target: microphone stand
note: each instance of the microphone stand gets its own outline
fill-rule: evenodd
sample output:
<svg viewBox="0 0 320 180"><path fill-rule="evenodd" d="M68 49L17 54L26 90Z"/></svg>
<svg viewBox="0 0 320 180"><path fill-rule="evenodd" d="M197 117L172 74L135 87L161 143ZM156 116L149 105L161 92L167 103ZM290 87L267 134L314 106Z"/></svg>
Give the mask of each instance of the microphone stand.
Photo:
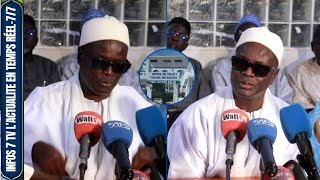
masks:
<svg viewBox="0 0 320 180"><path fill-rule="evenodd" d="M117 178L115 179L120 180L132 180L134 175L130 162L128 158L128 148L126 144L120 140L118 140L114 142L108 147L111 149L110 151L114 158L116 159L115 174Z"/></svg>
<svg viewBox="0 0 320 180"><path fill-rule="evenodd" d="M230 173L231 175L231 167L232 163L230 163L230 159L227 159L226 162L226 180L231 180Z"/></svg>
<svg viewBox="0 0 320 180"><path fill-rule="evenodd" d="M226 149L227 158L225 162L226 166L226 180L230 180L231 168L231 167L233 164L233 157L236 151L237 141L238 138L239 140L240 135L238 131L231 131L228 133Z"/></svg>
<svg viewBox="0 0 320 180"><path fill-rule="evenodd" d="M125 168L119 168L118 163L116 163L115 170L116 179L119 180L132 180L134 176L133 170L130 167L129 169Z"/></svg>
<svg viewBox="0 0 320 180"><path fill-rule="evenodd" d="M154 137L152 141L152 144L154 148L156 154L159 160L157 164L157 169L165 179L167 179L166 166L166 156L167 158L166 151L166 144L165 140L163 136L159 135L159 136Z"/></svg>
<svg viewBox="0 0 320 180"><path fill-rule="evenodd" d="M307 163L305 158L300 154L298 156L297 154L297 159L302 168L305 170L308 176L308 180L320 180L319 173L318 175L317 169L314 170L310 168L310 167Z"/></svg>
<svg viewBox="0 0 320 180"><path fill-rule="evenodd" d="M89 158L91 147L90 142L91 144L91 139L90 134L84 134L81 138L80 150L79 154L80 160L79 171L80 169L80 180L84 180L84 176L85 172L87 169L87 159Z"/></svg>
<svg viewBox="0 0 320 180"><path fill-rule="evenodd" d="M261 174L260 176L260 180L263 180L264 178L265 169L264 164L262 161L261 157L260 159L260 165L259 166Z"/></svg>
<svg viewBox="0 0 320 180"><path fill-rule="evenodd" d="M166 152L165 141L164 137L159 135L159 136L154 137L152 141L152 144L154 147L156 154L160 160L165 159L165 155L166 157L165 152Z"/></svg>
<svg viewBox="0 0 320 180"><path fill-rule="evenodd" d="M80 172L80 180L84 180L84 177L85 171L87 168L87 166L81 163L79 166Z"/></svg>
<svg viewBox="0 0 320 180"><path fill-rule="evenodd" d="M306 171L308 175L308 179L311 180L320 180L320 178L319 174L317 170L316 164L313 158L314 156L312 149L307 147L311 147L310 141L308 140L307 135L304 131L303 133L299 133L295 138L296 143L301 154L300 153L297 157L297 159L299 163Z"/></svg>

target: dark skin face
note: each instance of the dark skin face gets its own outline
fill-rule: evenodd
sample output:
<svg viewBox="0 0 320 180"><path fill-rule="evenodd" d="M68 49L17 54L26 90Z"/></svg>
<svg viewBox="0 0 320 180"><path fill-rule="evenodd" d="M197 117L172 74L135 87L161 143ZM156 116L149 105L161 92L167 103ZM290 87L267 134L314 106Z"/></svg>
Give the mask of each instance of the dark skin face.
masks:
<svg viewBox="0 0 320 180"><path fill-rule="evenodd" d="M24 60L27 61L27 62L32 60L32 52L36 45L37 45L38 41L38 37L36 35L33 37L29 37L31 36L24 35ZM35 28L28 22L24 21L24 32L25 32L30 29L35 30Z"/></svg>
<svg viewBox="0 0 320 180"><path fill-rule="evenodd" d="M167 36L167 38L168 48L172 48L177 50L181 52L185 50L188 46L188 41L180 40L178 36L175 36L171 37ZM172 25L168 26L168 31L173 30L177 32L178 33L182 33L188 35L190 38L190 34L189 34L184 26L180 24L170 24Z"/></svg>
<svg viewBox="0 0 320 180"><path fill-rule="evenodd" d="M112 90L116 85L122 74L113 72L112 67L110 66L102 71L96 70L91 68L91 58L101 58L106 59L112 61L121 61L125 62L127 56L128 50L128 46L120 41L112 40L104 40L91 43L80 47L78 51L78 61L80 68L80 84L85 97L98 102L109 97Z"/></svg>
<svg viewBox="0 0 320 180"><path fill-rule="evenodd" d="M311 41L311 47L313 52L314 52L318 65L320 66L320 38L316 39L314 39L312 43Z"/></svg>
<svg viewBox="0 0 320 180"><path fill-rule="evenodd" d="M269 85L273 83L279 71L278 68L274 70L269 72L267 76L263 77L256 77L253 73L250 66L246 71L241 72L232 69L231 76L231 82L233 89L233 93L235 101L236 106L248 112L252 112L261 108L263 101L265 92ZM236 52L236 56L247 60L251 63L256 63L265 65L271 67L278 67L278 62L276 56L266 47L258 43L253 42L249 42L243 44L237 48Z"/></svg>

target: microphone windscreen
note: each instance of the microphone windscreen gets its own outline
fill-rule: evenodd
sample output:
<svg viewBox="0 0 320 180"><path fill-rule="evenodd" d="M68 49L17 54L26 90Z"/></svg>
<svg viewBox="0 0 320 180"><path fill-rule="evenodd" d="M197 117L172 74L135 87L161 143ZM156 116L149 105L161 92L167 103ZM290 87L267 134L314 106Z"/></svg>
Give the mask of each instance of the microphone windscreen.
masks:
<svg viewBox="0 0 320 180"><path fill-rule="evenodd" d="M319 119L315 122L314 127L314 133L316 138L320 145L320 119Z"/></svg>
<svg viewBox="0 0 320 180"><path fill-rule="evenodd" d="M255 118L250 121L247 129L248 131L248 138L251 145L256 149L257 149L255 142L256 140L262 137L265 137L270 140L272 144L273 144L276 139L277 133L276 125L269 120L262 118Z"/></svg>
<svg viewBox="0 0 320 180"><path fill-rule="evenodd" d="M247 113L239 109L230 109L225 111L224 111L221 118L221 130L223 135L226 140L228 136L228 133L231 131L238 131L240 135L240 136L237 140L238 144L244 138L247 132L247 127L249 120Z"/></svg>
<svg viewBox="0 0 320 180"><path fill-rule="evenodd" d="M98 114L94 112L90 111L85 111L77 114L74 120L74 129L76 138L80 144L81 138L84 134L91 134L91 146L94 146L99 140L101 136L102 127L103 123L103 118Z"/></svg>
<svg viewBox="0 0 320 180"><path fill-rule="evenodd" d="M312 129L310 121L306 112L304 108L299 104L294 104L289 106L285 107L280 110L280 118L282 127L285 135L287 139L290 143L295 143L295 137L300 133L305 132L307 133L307 137L310 138L312 134Z"/></svg>
<svg viewBox="0 0 320 180"><path fill-rule="evenodd" d="M154 106L149 106L149 107L142 109L138 110L136 113L136 121L138 130L141 138L143 142L146 146L151 147L152 145L152 139L157 136L163 136L163 139L164 137L166 142L167 132L166 119L161 111L158 107Z"/></svg>
<svg viewBox="0 0 320 180"><path fill-rule="evenodd" d="M111 149L111 144L116 141L119 141L124 142L128 149L130 147L133 137L133 133L131 128L125 123L121 121L109 121L105 123L104 122L102 133L102 139L104 144L106 148L110 153Z"/></svg>
<svg viewBox="0 0 320 180"><path fill-rule="evenodd" d="M295 179L293 175L290 171L290 170L285 167L281 166L277 166L278 169L277 174L276 176L272 177L268 176L267 174L263 174L263 178L261 179L266 180L295 180Z"/></svg>

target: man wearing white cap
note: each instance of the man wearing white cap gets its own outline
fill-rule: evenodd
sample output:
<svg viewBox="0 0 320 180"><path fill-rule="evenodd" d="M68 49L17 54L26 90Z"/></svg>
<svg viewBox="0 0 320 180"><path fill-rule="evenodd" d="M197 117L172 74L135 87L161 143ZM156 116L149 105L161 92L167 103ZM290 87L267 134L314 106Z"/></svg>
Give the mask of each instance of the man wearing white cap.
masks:
<svg viewBox="0 0 320 180"><path fill-rule="evenodd" d="M29 165L45 164L47 162L39 162L35 163L34 159L44 160L43 154L48 154L47 148L51 151L52 157L45 157L49 159L46 165L51 167L52 175L56 177L67 175L74 179L79 179L79 144L75 136L74 129L74 121L75 117L79 112L88 111L92 111L99 114L103 117L104 121L117 120L123 121L131 127L133 132L133 139L129 151L130 161L137 152L139 147L143 145L136 127L136 123L135 114L137 110L150 106L150 104L131 87L117 85L118 80L130 67L130 63L127 59L127 55L129 46L129 36L127 26L115 18L108 16L89 20L83 25L80 40L80 45L78 51L78 61L80 68L74 76L68 80L53 84L46 87L38 87L33 91L25 102L24 107L24 162ZM101 139L92 147L88 161L88 167L85 174L85 179L106 179L110 180L115 179L115 160L111 154L106 150ZM35 142L38 145L32 149ZM35 166L35 173L39 167Z"/></svg>
<svg viewBox="0 0 320 180"><path fill-rule="evenodd" d="M212 69L210 76L211 81L211 85L218 89L222 87L231 85L231 70L232 68L231 57L234 53L233 49L227 57L223 57L215 60L211 62L209 62L205 68L209 70ZM278 75L275 81L269 87L269 89L272 94L290 104L292 103L292 90L286 77L282 69L279 69ZM261 27L261 23L259 17L252 15L245 15L240 21L235 32L234 37L235 42L238 41L243 31L252 27Z"/></svg>
<svg viewBox="0 0 320 180"><path fill-rule="evenodd" d="M281 130L281 125L279 115L279 110L288 104L271 94L267 87L276 79L278 72L278 67L282 58L283 46L281 39L275 34L271 32L265 27L254 27L243 32L236 46L236 52L232 59L231 85L220 89L215 93L204 98L194 103L185 110L175 122L172 126L168 134L168 156L170 164L168 177L194 178L205 177L226 177L226 168L225 161L227 157L225 152L226 142L221 132L221 116L224 111L230 109L240 109L246 112L250 119L257 118L264 118L272 121L278 127L278 132L276 140L273 146L274 156L277 164L282 165L290 159L295 159L296 155L298 151L297 147L289 143ZM246 136L237 146L233 161L233 165L231 171L231 177L242 177L259 176L260 155L250 144Z"/></svg>

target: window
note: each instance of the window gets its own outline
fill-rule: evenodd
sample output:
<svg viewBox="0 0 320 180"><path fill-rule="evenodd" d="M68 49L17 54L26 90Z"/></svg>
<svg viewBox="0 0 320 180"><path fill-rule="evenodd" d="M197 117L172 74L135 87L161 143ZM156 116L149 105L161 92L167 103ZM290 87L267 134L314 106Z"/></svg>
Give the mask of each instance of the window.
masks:
<svg viewBox="0 0 320 180"><path fill-rule="evenodd" d="M150 62L157 62L157 60L150 60Z"/></svg>
<svg viewBox="0 0 320 180"><path fill-rule="evenodd" d="M176 60L173 62L182 62L182 60Z"/></svg>
<svg viewBox="0 0 320 180"><path fill-rule="evenodd" d="M80 38L81 19L84 12L91 8L96 8L100 9L107 14L113 16L122 21L128 26L131 46L140 47L152 46L153 47L164 47L166 44L165 22L166 16L166 0L131 0L129 1L119 0L41 0L24 0L25 9L25 13L31 15L36 21L40 46L71 46L78 45Z"/></svg>
<svg viewBox="0 0 320 180"><path fill-rule="evenodd" d="M172 61L170 60L165 60L164 58L163 62L166 63L170 63Z"/></svg>
<svg viewBox="0 0 320 180"><path fill-rule="evenodd" d="M181 16L190 21L192 30L190 40L190 45L200 47L218 47L222 46L233 47L235 46L234 39L234 34L237 25L242 16L248 14L254 14L260 17L263 25L268 27L272 31L279 35L283 41L285 47L309 47L311 42L314 28L320 23L320 1L318 0L303 1L299 0L216 0L168 0L168 22L175 16Z"/></svg>

